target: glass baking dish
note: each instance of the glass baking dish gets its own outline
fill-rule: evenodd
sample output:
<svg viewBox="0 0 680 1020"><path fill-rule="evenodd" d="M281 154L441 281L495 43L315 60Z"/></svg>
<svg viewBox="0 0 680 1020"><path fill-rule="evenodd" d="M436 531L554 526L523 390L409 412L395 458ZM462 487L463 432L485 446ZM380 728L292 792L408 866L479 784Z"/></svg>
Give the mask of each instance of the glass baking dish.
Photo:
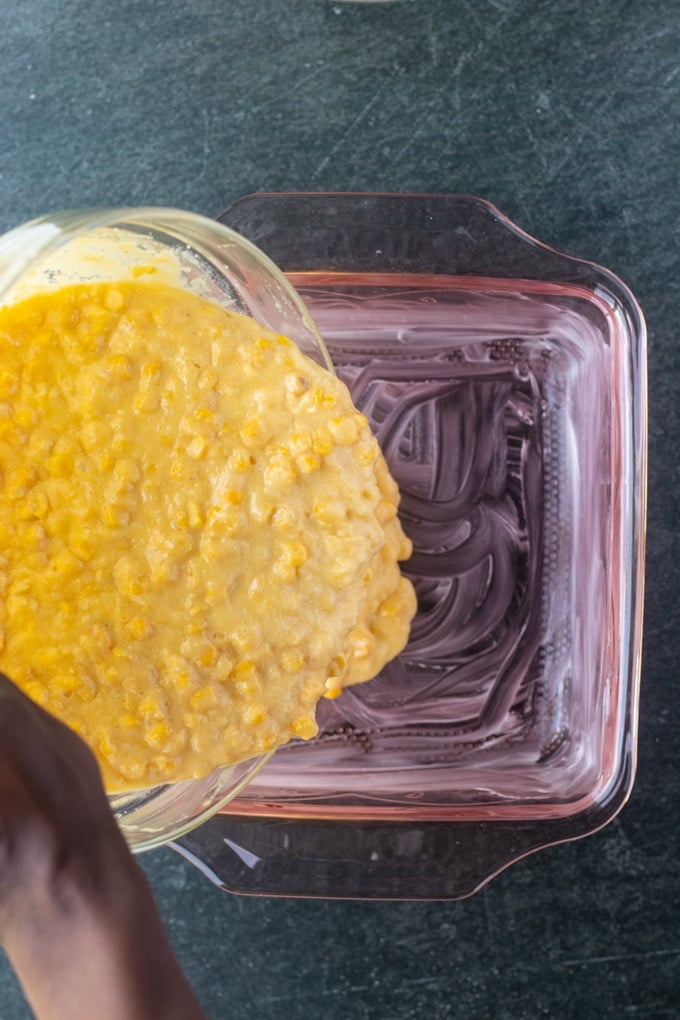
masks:
<svg viewBox="0 0 680 1020"><path fill-rule="evenodd" d="M405 571L417 588L419 607L407 648L379 677L319 706L320 735L310 743L296 742L279 751L236 800L203 826L171 844L225 890L254 894L360 898L455 899L471 894L507 865L534 850L591 833L611 820L629 796L634 778L641 638L646 484L646 338L642 312L627 287L606 269L554 252L525 234L490 204L474 197L377 194L261 194L241 199L219 218L263 249L286 274L310 309L336 368L373 426L402 494L400 517L415 546Z"/></svg>

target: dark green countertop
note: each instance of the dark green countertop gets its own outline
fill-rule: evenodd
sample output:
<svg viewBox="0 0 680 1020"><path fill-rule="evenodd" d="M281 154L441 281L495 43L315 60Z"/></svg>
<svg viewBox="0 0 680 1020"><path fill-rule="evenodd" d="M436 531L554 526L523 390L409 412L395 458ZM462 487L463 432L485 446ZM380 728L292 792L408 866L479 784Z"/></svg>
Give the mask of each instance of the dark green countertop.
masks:
<svg viewBox="0 0 680 1020"><path fill-rule="evenodd" d="M49 210L76 206L166 204L214 215L240 195L259 190L376 190L462 192L489 198L524 229L560 249L605 264L629 283L645 310L649 327L650 469L647 589L638 776L631 802L611 825L595 836L534 855L508 870L472 899L455 904L321 902L239 898L223 894L168 848L142 859L180 959L212 1018L309 1018L528 1020L535 1018L680 1018L680 722L679 413L680 350L677 341L680 288L680 7L676 0L416 0L370 5L314 0L157 0L87 0L6 0L0 41L0 231ZM5 960L0 960L0 1020L22 1020L29 1015Z"/></svg>

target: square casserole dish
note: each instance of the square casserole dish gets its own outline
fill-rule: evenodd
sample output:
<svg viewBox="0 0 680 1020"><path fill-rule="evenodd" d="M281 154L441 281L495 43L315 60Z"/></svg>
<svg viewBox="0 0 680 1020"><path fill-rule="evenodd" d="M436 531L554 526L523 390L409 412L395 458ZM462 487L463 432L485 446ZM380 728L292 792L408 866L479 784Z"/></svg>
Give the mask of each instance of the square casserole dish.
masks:
<svg viewBox="0 0 680 1020"><path fill-rule="evenodd" d="M225 811L173 845L223 888L240 893L353 898L456 899L470 894L510 863L539 848L592 833L612 819L630 794L634 776L641 641L646 479L645 327L640 309L627 287L606 269L557 253L526 235L487 202L470 196L342 194L258 194L238 201L220 219L262 248L284 271L312 312L337 371L372 424L402 495L400 516L415 549L404 569L418 591L418 609L408 646L377 678L319 706L319 737L285 747Z"/></svg>

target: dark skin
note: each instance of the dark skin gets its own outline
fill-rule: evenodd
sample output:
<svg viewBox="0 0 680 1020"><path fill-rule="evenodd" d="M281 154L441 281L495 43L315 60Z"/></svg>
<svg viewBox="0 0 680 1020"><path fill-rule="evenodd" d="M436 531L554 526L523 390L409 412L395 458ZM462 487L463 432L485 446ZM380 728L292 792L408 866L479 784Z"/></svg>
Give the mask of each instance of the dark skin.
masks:
<svg viewBox="0 0 680 1020"><path fill-rule="evenodd" d="M206 1020L206 1015L190 989L173 954L146 879L130 853L111 813L94 756L78 736L23 695L7 678L0 673L0 944L6 951L38 1020L159 1020Z"/></svg>

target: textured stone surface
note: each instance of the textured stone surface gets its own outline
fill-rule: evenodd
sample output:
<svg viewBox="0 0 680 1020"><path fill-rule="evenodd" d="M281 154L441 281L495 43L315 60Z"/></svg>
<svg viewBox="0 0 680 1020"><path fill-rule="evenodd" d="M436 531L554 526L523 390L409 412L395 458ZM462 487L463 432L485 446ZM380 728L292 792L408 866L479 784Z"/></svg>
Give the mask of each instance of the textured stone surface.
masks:
<svg viewBox="0 0 680 1020"><path fill-rule="evenodd" d="M556 247L605 264L627 280L645 308L650 334L650 479L647 602L638 780L630 804L607 830L580 843L554 848L514 866L473 899L457 904L378 904L239 899L222 894L168 849L143 859L180 958L212 1017L439 1018L680 1018L680 742L679 499L680 489L677 314L680 292L680 8L675 0L413 0L372 6L316 0L197 0L193 3L85 0L6 0L0 42L0 230L52 209L81 205L167 203L213 215L242 194L263 189L462 191L489 198L525 229ZM4 960L0 965L0 1020L22 1020L29 1015Z"/></svg>

